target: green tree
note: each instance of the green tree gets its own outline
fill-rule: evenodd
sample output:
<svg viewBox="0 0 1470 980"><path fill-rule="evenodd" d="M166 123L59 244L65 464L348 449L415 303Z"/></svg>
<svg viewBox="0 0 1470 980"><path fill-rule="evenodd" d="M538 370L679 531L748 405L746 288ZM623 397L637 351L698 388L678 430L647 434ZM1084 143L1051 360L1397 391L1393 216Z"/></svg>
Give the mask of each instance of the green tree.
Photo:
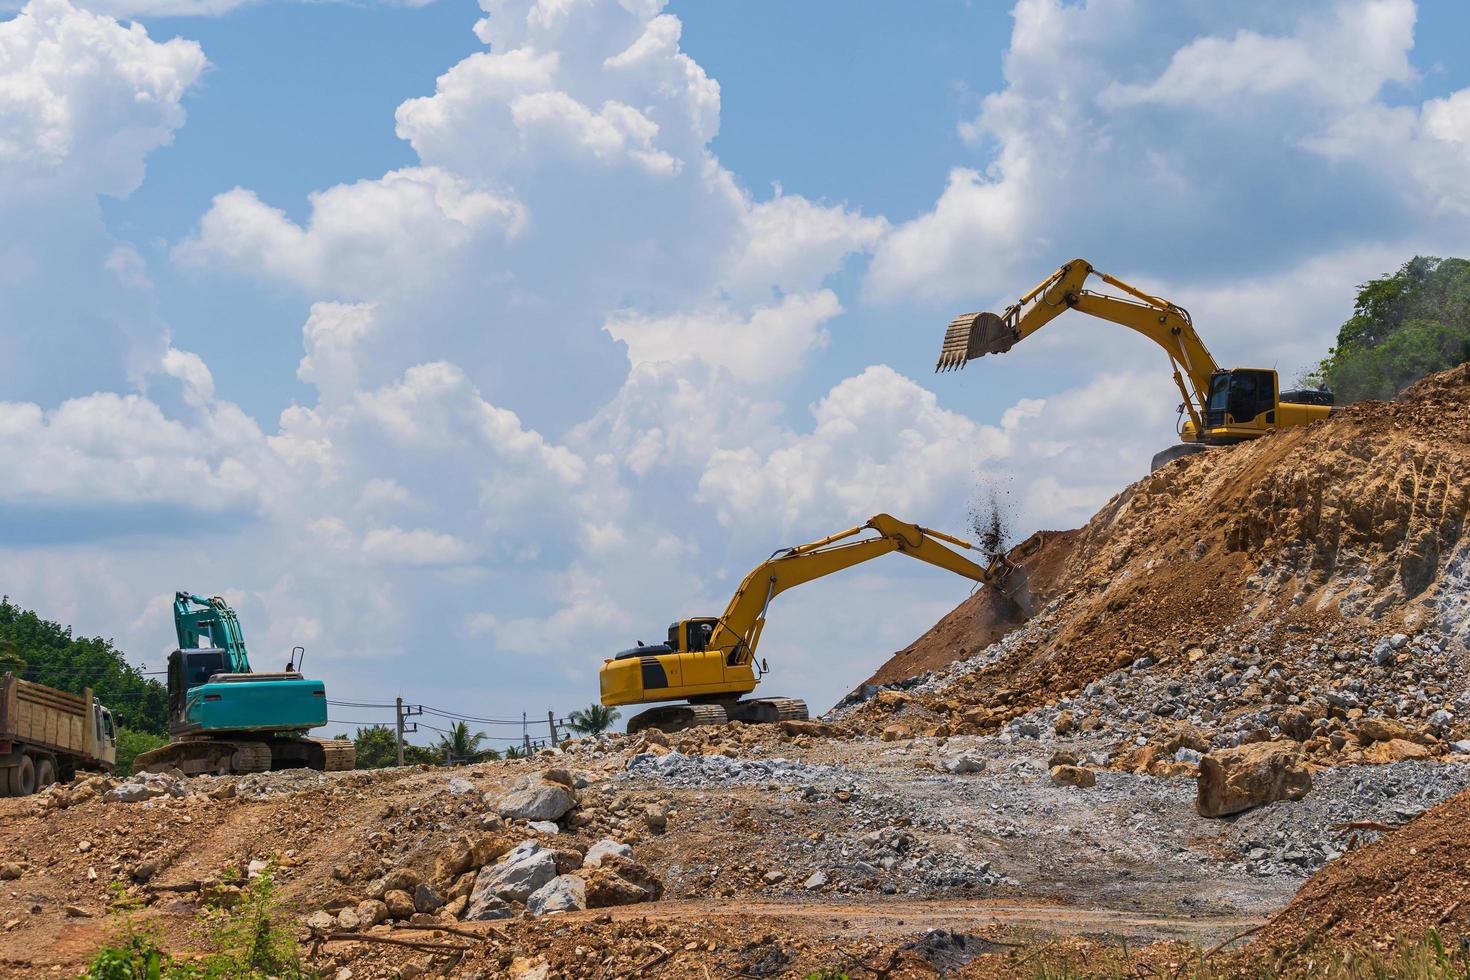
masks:
<svg viewBox="0 0 1470 980"><path fill-rule="evenodd" d="M1352 316L1340 328L1335 346L1306 380L1332 388L1341 404L1369 398L1389 399L1420 378L1470 360L1470 260L1414 256L1395 273L1365 282L1359 289Z"/></svg>
<svg viewBox="0 0 1470 980"><path fill-rule="evenodd" d="M5 597L0 599L0 640L9 643L8 650L26 664L20 671L23 678L79 695L89 686L96 697L111 709L119 726L142 732L167 734L167 690L162 684L143 675L140 669L127 663L122 652L116 649L109 639L73 637L71 628L42 618L35 612L23 609Z"/></svg>
<svg viewBox="0 0 1470 980"><path fill-rule="evenodd" d="M568 717L567 727L581 735L594 735L608 730L621 715L618 710L594 702L585 709L572 711Z"/></svg>
<svg viewBox="0 0 1470 980"><path fill-rule="evenodd" d="M437 750L442 753L446 764L458 765L476 762L489 758L498 758L499 754L493 750L480 748L488 736L483 732L475 732L471 733L466 722L460 721L453 725L447 734L442 736L436 746Z"/></svg>
<svg viewBox="0 0 1470 980"><path fill-rule="evenodd" d="M150 732L141 732L125 727L119 727L117 737L115 773L120 776L132 775L134 759L141 754L167 744L167 737Z"/></svg>
<svg viewBox="0 0 1470 980"><path fill-rule="evenodd" d="M396 766L396 740L394 730L385 726L359 727L352 739L356 750L356 768L361 769L376 769Z"/></svg>
<svg viewBox="0 0 1470 980"><path fill-rule="evenodd" d="M419 745L405 744L405 764L411 766L423 765L440 766L445 764L444 752L438 749Z"/></svg>

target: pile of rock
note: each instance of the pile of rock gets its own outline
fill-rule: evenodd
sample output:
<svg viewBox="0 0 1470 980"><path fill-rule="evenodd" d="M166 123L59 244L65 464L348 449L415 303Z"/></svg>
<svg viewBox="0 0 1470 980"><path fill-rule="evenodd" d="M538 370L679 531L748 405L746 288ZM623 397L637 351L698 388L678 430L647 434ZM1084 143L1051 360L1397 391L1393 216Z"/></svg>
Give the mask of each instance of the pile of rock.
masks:
<svg viewBox="0 0 1470 980"><path fill-rule="evenodd" d="M509 918L520 905L534 917L555 912L635 904L660 899L664 885L648 869L634 861L631 846L604 838L582 854L574 849L547 847L535 840L524 840L494 864L483 867L475 877L463 918L474 920Z"/></svg>
<svg viewBox="0 0 1470 980"><path fill-rule="evenodd" d="M562 767L517 777L500 795L486 794L485 803L493 809L480 821L490 832L452 842L439 851L428 875L403 864L371 880L360 895L341 894L307 920L314 931L358 931L389 920L417 923L464 920L476 921L509 918L522 912L532 916L658 900L664 892L661 880L634 859L629 844L605 838L588 847L562 831L581 816L579 790L588 787L587 778ZM473 787L450 786L451 797L470 798ZM334 876L345 883L354 877L350 868ZM469 783L460 777L450 783Z"/></svg>
<svg viewBox="0 0 1470 980"><path fill-rule="evenodd" d="M408 867L396 868L369 883L362 898L340 895L306 920L309 927L318 932L357 931L388 921L423 923L460 920L477 921L511 918L522 911L533 916L568 911L655 901L663 896L663 884L652 872L634 860L631 846L608 839L597 842L584 852L571 844L551 848L535 838L512 843L508 834L496 834L457 843L440 853L429 878Z"/></svg>
<svg viewBox="0 0 1470 980"><path fill-rule="evenodd" d="M117 786L117 782L107 775L94 774L85 776L68 783L59 783L49 786L35 797L36 804L44 809L63 809L81 804L109 793Z"/></svg>

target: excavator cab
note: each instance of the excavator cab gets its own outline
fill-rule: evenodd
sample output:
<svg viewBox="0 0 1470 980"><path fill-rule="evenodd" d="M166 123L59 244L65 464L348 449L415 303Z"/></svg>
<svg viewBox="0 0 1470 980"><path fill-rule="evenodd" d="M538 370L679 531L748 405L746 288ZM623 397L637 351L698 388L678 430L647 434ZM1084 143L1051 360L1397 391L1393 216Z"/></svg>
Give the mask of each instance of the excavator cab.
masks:
<svg viewBox="0 0 1470 980"><path fill-rule="evenodd" d="M1243 369L1216 372L1211 376L1205 419L1207 433L1211 436L1235 435L1234 429L1246 428L1257 434L1274 426L1277 404L1277 373L1273 370Z"/></svg>
<svg viewBox="0 0 1470 980"><path fill-rule="evenodd" d="M1203 441L1215 444L1226 444L1256 437L1279 427L1301 425L1327 417L1333 404L1332 392L1318 389L1302 389L1280 392L1277 372L1269 369L1238 368L1211 373L1205 409Z"/></svg>

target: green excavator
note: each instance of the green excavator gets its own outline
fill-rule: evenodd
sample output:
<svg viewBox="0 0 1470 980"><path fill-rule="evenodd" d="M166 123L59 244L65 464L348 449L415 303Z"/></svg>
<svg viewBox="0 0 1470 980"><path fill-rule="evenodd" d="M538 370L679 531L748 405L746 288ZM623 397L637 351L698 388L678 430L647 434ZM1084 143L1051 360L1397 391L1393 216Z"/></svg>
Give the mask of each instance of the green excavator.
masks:
<svg viewBox="0 0 1470 980"><path fill-rule="evenodd" d="M293 768L339 771L355 768L355 751L352 741L308 738L307 732L328 723L324 682L304 678L299 669L304 649L296 646L284 671L277 673L255 672L251 666L238 617L224 599L177 592L174 601L174 620L179 647L168 658L169 744L138 756L133 767L138 771L180 770L187 775L243 773Z"/></svg>

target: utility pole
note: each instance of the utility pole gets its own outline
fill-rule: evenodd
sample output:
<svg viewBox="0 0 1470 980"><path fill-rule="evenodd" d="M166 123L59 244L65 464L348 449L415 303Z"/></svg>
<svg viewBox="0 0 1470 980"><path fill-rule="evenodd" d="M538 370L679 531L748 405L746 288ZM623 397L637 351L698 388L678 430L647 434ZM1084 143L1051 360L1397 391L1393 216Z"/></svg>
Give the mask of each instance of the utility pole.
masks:
<svg viewBox="0 0 1470 980"><path fill-rule="evenodd" d="M551 740L550 744L554 747L559 744L556 722L553 710L548 710L548 721L550 730Z"/></svg>
<svg viewBox="0 0 1470 980"><path fill-rule="evenodd" d="M531 745L527 721L527 714L523 711L523 743L526 758L530 758L531 752Z"/></svg>
<svg viewBox="0 0 1470 980"><path fill-rule="evenodd" d="M396 720L396 764L399 768L405 765L404 755L404 725L403 700L400 695L396 700L395 712Z"/></svg>
<svg viewBox="0 0 1470 980"><path fill-rule="evenodd" d="M422 707L405 706L401 697L395 698L395 722L396 766L401 767L405 765L404 748L404 732L417 732L417 723L413 723L411 727L405 727L405 719L422 714Z"/></svg>

